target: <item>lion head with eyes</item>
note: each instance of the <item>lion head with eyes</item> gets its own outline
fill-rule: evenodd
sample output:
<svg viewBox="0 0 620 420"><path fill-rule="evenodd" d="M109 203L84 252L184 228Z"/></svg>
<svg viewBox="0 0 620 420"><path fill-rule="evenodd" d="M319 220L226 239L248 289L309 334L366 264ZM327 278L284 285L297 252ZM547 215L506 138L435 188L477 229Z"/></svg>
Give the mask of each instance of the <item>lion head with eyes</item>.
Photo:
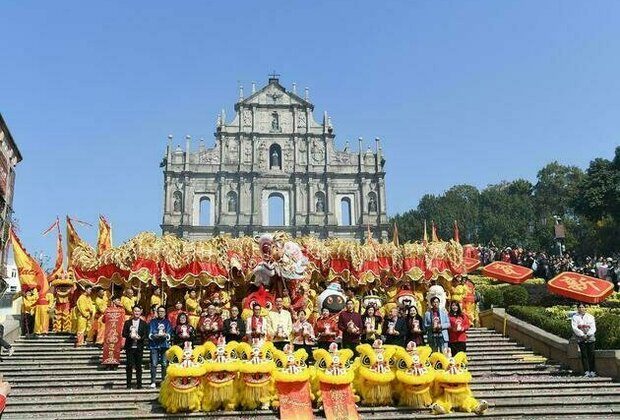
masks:
<svg viewBox="0 0 620 420"><path fill-rule="evenodd" d="M436 372L433 390L435 402L431 407L434 413L441 414L450 412L454 409L459 411L470 412L481 414L488 408L488 404L485 400L479 401L474 398L469 385L472 379L471 373L467 370L467 357L465 353L459 352L453 357L448 349L447 354L436 352L430 356L430 361Z"/></svg>
<svg viewBox="0 0 620 420"><path fill-rule="evenodd" d="M423 408L432 405L431 387L435 378L435 371L431 365L429 358L432 352L431 348L427 346L416 347L415 343L409 342L406 348L397 347L393 357L394 365L396 372L396 395L399 405L408 407Z"/></svg>
<svg viewBox="0 0 620 420"><path fill-rule="evenodd" d="M239 383L239 402L243 408L253 410L258 408L265 409L269 409L274 395L273 373L276 367L273 357L274 345L270 342L257 342L252 345L245 343L240 343L237 348L237 353L239 360L239 370L240 374Z"/></svg>
<svg viewBox="0 0 620 420"><path fill-rule="evenodd" d="M366 405L376 406L381 405L390 405L392 402L392 394L391 383L395 377L395 373L391 370L392 358L396 349L394 346L383 346L382 340L375 340L372 346L368 344L357 345L356 349L360 355L356 360L357 368L357 375L355 383L356 388L362 399L362 403Z"/></svg>
<svg viewBox="0 0 620 420"><path fill-rule="evenodd" d="M189 412L199 411L201 408L201 402L204 391L201 385L201 379L206 372L205 360L204 357L205 349L202 345L192 348L191 342L186 342L185 347L173 346L167 350L165 355L169 363L166 373L166 377L161 386L159 400L160 403L168 413Z"/></svg>

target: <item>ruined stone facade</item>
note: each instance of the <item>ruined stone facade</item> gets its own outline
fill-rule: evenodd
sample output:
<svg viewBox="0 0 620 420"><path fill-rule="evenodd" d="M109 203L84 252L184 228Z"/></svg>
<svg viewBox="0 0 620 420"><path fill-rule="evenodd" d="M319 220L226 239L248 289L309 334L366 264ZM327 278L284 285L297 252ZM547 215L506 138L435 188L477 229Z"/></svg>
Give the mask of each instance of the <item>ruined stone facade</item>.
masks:
<svg viewBox="0 0 620 420"><path fill-rule="evenodd" d="M358 151L350 151L348 143L343 150L337 150L334 141L335 135L331 120L325 112L322 123L316 122L313 115L314 105L309 101L307 88L303 97L297 96L295 87L289 93L273 75L266 86L245 98L241 89L233 120L228 122L223 110L218 117L214 147L208 149L202 140L197 148L192 148L190 136L186 137L185 148L173 148L171 135L162 165L164 172L164 210L162 230L192 240L202 239L223 234L241 236L283 230L294 236L313 235L322 238L341 237L361 240L367 236L369 226L374 238L387 238L388 232L386 209L384 160L379 140L375 140L374 150L363 151L361 138Z"/></svg>

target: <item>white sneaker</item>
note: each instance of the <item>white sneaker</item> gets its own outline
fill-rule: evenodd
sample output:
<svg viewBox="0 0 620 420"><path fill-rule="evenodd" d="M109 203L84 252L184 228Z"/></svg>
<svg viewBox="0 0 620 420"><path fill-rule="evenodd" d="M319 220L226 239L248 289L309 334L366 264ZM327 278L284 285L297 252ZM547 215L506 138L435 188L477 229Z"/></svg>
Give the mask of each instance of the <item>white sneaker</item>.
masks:
<svg viewBox="0 0 620 420"><path fill-rule="evenodd" d="M590 377L590 372L588 371L586 371L583 376L586 377Z"/></svg>
<svg viewBox="0 0 620 420"><path fill-rule="evenodd" d="M596 372L592 371L590 371L590 377L592 378L597 377L597 376Z"/></svg>
<svg viewBox="0 0 620 420"><path fill-rule="evenodd" d="M10 347L8 352L8 356L12 356L14 353L14 348L12 347Z"/></svg>
<svg viewBox="0 0 620 420"><path fill-rule="evenodd" d="M150 388L155 389L156 387L156 383L151 383L150 386Z"/></svg>

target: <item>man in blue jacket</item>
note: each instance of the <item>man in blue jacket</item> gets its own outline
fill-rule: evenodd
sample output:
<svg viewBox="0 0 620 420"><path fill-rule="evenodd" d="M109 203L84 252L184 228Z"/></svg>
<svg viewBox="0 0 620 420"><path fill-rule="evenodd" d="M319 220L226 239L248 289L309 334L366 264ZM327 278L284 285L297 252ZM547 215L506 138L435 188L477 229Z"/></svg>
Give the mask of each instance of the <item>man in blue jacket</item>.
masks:
<svg viewBox="0 0 620 420"><path fill-rule="evenodd" d="M435 351L443 352L448 346L448 330L450 326L449 316L445 308L440 308L440 299L437 297L433 297L430 302L431 306L425 314L424 321L424 327L427 332L428 342L432 349Z"/></svg>
<svg viewBox="0 0 620 420"><path fill-rule="evenodd" d="M164 306L159 306L157 309L157 317L151 320L149 327L150 368L151 380L151 388L156 388L156 377L158 364L161 364L162 368L162 382L164 379L166 374L167 362L165 355L166 350L170 347L172 332L173 331L172 326L166 315L166 310Z"/></svg>

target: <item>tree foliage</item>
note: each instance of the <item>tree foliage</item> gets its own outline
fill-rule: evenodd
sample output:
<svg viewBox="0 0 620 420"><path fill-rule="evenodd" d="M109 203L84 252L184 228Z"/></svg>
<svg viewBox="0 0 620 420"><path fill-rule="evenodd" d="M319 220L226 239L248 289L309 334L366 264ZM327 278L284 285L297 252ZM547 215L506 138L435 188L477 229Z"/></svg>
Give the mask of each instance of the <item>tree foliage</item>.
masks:
<svg viewBox="0 0 620 420"><path fill-rule="evenodd" d="M620 147L617 147L613 160L598 158L593 160L585 172L575 166L562 165L555 160L538 171L535 185L524 178L487 186L482 191L471 185L456 185L440 195L428 194L422 197L417 207L393 218L398 226L400 241L422 240L424 221L429 222L428 231L430 235L430 221L437 223L439 238L446 239L452 237L453 222L458 220L461 242L486 244L492 242L499 246L521 246L550 251L555 249L554 226L558 217L566 227L565 245L569 249L586 254L611 252L617 249L617 239L620 235Z"/></svg>

